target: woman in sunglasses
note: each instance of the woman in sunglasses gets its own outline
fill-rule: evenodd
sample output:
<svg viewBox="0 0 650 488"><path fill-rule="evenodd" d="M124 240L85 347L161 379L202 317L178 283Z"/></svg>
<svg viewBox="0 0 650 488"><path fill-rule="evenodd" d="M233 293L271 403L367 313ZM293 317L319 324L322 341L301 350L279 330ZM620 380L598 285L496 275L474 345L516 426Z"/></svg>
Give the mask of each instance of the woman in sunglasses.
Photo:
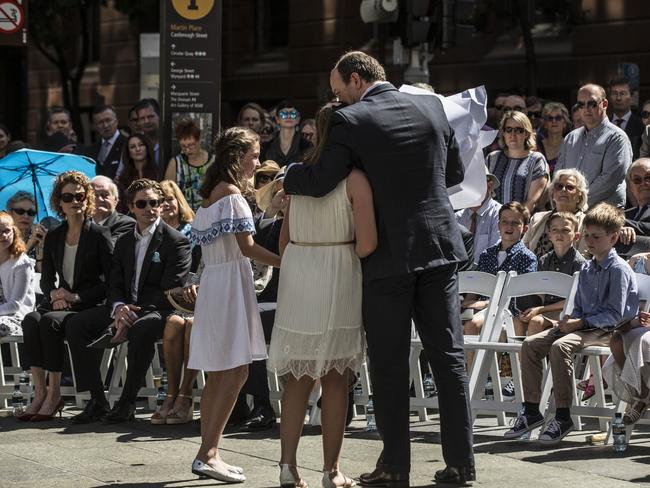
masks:
<svg viewBox="0 0 650 488"><path fill-rule="evenodd" d="M494 199L503 204L512 201L516 201L525 205L532 214L542 195L549 179L548 165L543 155L536 151L536 136L529 119L522 111L506 111L500 122L498 137L499 145L502 149L490 153L485 160L491 174L495 175L502 184L496 191Z"/></svg>
<svg viewBox="0 0 650 488"><path fill-rule="evenodd" d="M262 155L262 159L270 159L276 161L281 168L290 163L303 161L305 151L312 147L311 143L303 139L300 134L298 129L301 121L301 115L294 103L289 100L285 100L277 106L275 119L279 129L274 138L268 143L264 144L261 151Z"/></svg>
<svg viewBox="0 0 650 488"><path fill-rule="evenodd" d="M42 225L34 223L36 212L36 205L34 196L32 193L24 191L17 191L7 202L7 210L13 219L21 233L21 236L26 245L28 256L36 261L36 271L40 272L43 250L43 242L47 231Z"/></svg>
<svg viewBox="0 0 650 488"><path fill-rule="evenodd" d="M538 146L539 152L544 155L549 166L549 172L552 177L564 138L571 129L571 121L568 110L562 103L554 102L549 102L544 107L542 111L542 124L540 132L541 135Z"/></svg>
<svg viewBox="0 0 650 488"><path fill-rule="evenodd" d="M44 298L37 310L26 315L22 323L26 356L33 377L35 398L20 419L27 421L49 421L64 405L59 388L65 350L64 343L66 321L75 313L95 306L104 300L111 262L112 243L109 229L91 222L94 209L94 194L88 178L78 171L67 171L56 177L49 205L63 219L63 223L49 233L45 239L42 273L40 283ZM46 386L45 371L49 372Z"/></svg>
<svg viewBox="0 0 650 488"><path fill-rule="evenodd" d="M137 133L130 136L123 148L122 161L115 178L120 194L119 202L117 208L118 212L126 214L130 211L127 206L126 190L133 182L139 179L146 178L156 181L160 181L160 173L155 161L154 156L153 145L150 139L146 135Z"/></svg>
<svg viewBox="0 0 650 488"><path fill-rule="evenodd" d="M549 238L547 225L552 215L557 212L569 212L575 214L579 221L579 229L587 209L588 193L588 183L580 170L568 169L557 170L554 175L548 191L552 209L551 211L537 212L532 216L528 230L523 237L523 242L538 258L554 249ZM587 249L584 238L580 238L575 245L576 249L585 256Z"/></svg>

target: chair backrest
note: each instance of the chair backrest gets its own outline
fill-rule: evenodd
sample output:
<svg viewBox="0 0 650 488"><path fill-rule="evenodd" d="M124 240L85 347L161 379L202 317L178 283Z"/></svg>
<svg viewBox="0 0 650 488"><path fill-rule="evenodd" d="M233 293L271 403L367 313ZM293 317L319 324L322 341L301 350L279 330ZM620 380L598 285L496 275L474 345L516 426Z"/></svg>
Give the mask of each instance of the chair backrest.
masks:
<svg viewBox="0 0 650 488"><path fill-rule="evenodd" d="M638 289L638 296L640 302L645 302L642 308L645 312L650 311L650 276L645 274L636 273L636 277Z"/></svg>
<svg viewBox="0 0 650 488"><path fill-rule="evenodd" d="M531 295L542 294L552 295L565 298L566 302L562 312L561 316L571 313L573 306L573 302L577 287L579 272L577 272L572 276L563 273L548 271L533 272L519 275L514 271L510 271L506 279L497 312L497 316L501 317L508 312L508 307L512 298ZM507 330L508 335L514 335L514 330ZM498 340L495 334L490 340ZM503 321L509 325L512 321Z"/></svg>
<svg viewBox="0 0 650 488"><path fill-rule="evenodd" d="M484 323L479 336L479 341L484 341L489 340L496 320L498 316L498 309L507 275L505 271L500 271L495 275L488 273L477 271L465 271L459 273L459 290L460 294L471 293L489 297L490 299L488 307L485 311Z"/></svg>

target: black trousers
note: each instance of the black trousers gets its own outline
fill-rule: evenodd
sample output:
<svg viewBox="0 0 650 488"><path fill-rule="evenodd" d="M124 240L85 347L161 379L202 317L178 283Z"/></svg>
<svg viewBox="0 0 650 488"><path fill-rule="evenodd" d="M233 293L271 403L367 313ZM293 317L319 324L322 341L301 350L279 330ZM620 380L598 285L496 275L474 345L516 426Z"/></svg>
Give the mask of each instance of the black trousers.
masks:
<svg viewBox="0 0 650 488"><path fill-rule="evenodd" d="M363 316L368 348L370 373L377 426L383 442L383 450L376 465L389 472L407 474L410 469L409 407L409 362L411 319L413 318L425 351L431 363L438 392L443 457L447 465L456 466L474 465L472 424L459 305L456 265L448 265L430 270L365 282L363 286Z"/></svg>
<svg viewBox="0 0 650 488"><path fill-rule="evenodd" d="M70 311L51 311L39 310L27 314L22 320L23 335L26 364L31 367L39 367L52 372L61 372L65 357L64 332L67 322L78 312Z"/></svg>
<svg viewBox="0 0 650 488"><path fill-rule="evenodd" d="M128 351L127 355L128 365L126 379L120 400L135 402L140 388L144 385L146 374L155 354L155 342L162 338L166 319L170 311L152 311L154 312L139 313L139 317L128 332ZM76 378L79 391L96 391L98 387L103 389L98 360L101 356L86 348L87 344L104 330L113 321L110 317L110 310L105 306L101 306L76 315L74 322L69 324L68 331L76 336L68 338L71 348ZM97 327L97 332L92 336L93 327Z"/></svg>
<svg viewBox="0 0 650 488"><path fill-rule="evenodd" d="M253 361L249 368L249 374L247 380L241 389L241 395L249 394L258 397L269 399L269 391L266 364L268 363L264 360L262 361ZM275 315L276 307L276 303L265 302L258 305L265 338L267 344L270 342Z"/></svg>

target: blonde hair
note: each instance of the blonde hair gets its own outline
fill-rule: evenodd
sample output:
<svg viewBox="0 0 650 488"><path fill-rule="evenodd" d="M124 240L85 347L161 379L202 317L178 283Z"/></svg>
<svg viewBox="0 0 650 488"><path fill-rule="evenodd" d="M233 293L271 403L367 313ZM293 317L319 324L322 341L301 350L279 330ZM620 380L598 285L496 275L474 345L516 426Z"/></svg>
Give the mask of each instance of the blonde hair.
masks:
<svg viewBox="0 0 650 488"><path fill-rule="evenodd" d="M26 245L22 238L22 234L20 230L16 225L15 222L9 213L0 210L0 220L6 220L9 224L13 231L14 237L11 245L9 246L8 251L9 255L13 258L15 258L26 252Z"/></svg>
<svg viewBox="0 0 650 488"><path fill-rule="evenodd" d="M78 185L83 188L85 195L85 208L84 213L85 217L91 217L94 213L94 191L87 176L79 171L72 170L59 174L55 179L53 188L50 199L50 207L62 218L66 217L61 206L61 196L63 188L68 184Z"/></svg>
<svg viewBox="0 0 650 488"><path fill-rule="evenodd" d="M499 127L498 140L499 146L503 148L507 153L507 146L505 143L504 135L504 130L506 122L511 119L523 127L527 135L524 141L524 147L526 150L533 151L536 149L536 135L529 118L523 112L515 111L506 111L503 116L500 122Z"/></svg>
<svg viewBox="0 0 650 488"><path fill-rule="evenodd" d="M177 202L179 213L179 223L189 223L193 222L195 215L194 211L190 207L178 185L174 181L168 180L164 180L159 183L165 196L172 196Z"/></svg>

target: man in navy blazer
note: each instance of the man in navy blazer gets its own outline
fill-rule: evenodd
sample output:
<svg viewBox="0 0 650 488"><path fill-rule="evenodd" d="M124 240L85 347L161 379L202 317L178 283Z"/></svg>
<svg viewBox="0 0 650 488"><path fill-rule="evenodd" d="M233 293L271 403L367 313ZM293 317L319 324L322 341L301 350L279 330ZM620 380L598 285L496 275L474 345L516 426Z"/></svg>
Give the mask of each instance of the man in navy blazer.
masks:
<svg viewBox="0 0 650 488"><path fill-rule="evenodd" d="M378 235L378 246L375 252L363 260L363 314L367 340L377 426L383 441L383 449L374 471L360 475L361 485L398 488L408 485L410 462L409 431L409 356L412 319L415 324L428 358L432 365L438 390L443 454L447 467L436 473L436 481L460 484L475 480L471 419L459 305L457 266L468 259L446 188L462 182L464 174L457 143L439 99L402 93L386 81L383 67L372 57L360 52L348 52L339 59L330 76L331 91L347 105L332 115L329 137L318 163L310 166L292 165L283 181L286 193L319 197L328 193L356 167L365 172L373 189Z"/></svg>

